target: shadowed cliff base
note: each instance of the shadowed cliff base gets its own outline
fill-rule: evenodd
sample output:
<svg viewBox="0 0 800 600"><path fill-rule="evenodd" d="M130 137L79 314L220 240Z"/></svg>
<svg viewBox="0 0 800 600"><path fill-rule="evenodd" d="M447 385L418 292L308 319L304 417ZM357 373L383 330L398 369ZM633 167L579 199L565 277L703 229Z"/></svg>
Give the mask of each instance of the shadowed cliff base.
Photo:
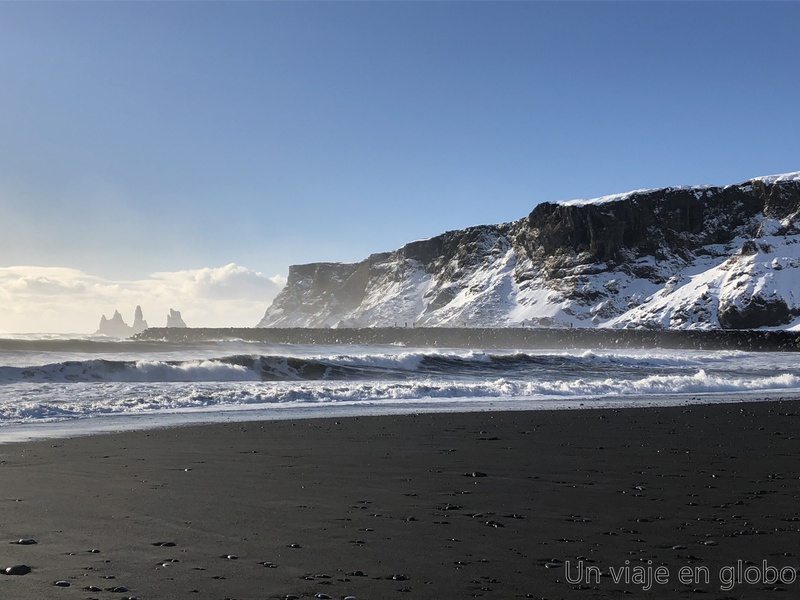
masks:
<svg viewBox="0 0 800 600"><path fill-rule="evenodd" d="M400 345L412 347L475 348L656 348L769 351L800 351L800 333L788 331L715 330L622 330L573 328L569 329L494 328L363 328L341 329L287 328L150 328L133 338L146 341L194 342L224 340L239 340L277 344L360 345Z"/></svg>

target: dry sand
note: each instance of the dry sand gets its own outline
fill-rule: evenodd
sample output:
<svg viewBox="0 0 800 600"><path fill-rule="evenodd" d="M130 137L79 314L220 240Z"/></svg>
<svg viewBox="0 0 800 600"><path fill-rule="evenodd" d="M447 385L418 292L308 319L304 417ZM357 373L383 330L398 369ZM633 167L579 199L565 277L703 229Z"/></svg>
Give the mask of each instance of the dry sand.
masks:
<svg viewBox="0 0 800 600"><path fill-rule="evenodd" d="M652 409L452 414L250 423L192 427L0 446L0 567L22 564L32 567L31 574L0 576L0 599L78 598L202 599L327 598L389 599L394 598L683 598L791 598L800 595L800 404L787 401ZM603 571L598 583L592 575L578 570L580 564ZM36 544L11 543L30 537ZM776 573L786 581L770 582Z"/></svg>

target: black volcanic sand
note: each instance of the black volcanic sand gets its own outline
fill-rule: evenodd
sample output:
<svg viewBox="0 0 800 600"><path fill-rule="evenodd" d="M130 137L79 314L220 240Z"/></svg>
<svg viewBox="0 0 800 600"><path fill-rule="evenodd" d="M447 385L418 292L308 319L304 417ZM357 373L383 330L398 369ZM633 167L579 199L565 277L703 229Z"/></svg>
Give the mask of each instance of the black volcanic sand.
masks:
<svg viewBox="0 0 800 600"><path fill-rule="evenodd" d="M0 576L0 598L138 598L142 599L369 598L683 598L798 598L800 582L800 403L786 401L652 409L452 414L213 425L0 446L0 568L27 564L32 573ZM610 571L627 566L645 579L614 582ZM599 582L579 576L580 563L603 571ZM646 592L648 574L661 566L661 581ZM786 582L770 582L777 572Z"/></svg>

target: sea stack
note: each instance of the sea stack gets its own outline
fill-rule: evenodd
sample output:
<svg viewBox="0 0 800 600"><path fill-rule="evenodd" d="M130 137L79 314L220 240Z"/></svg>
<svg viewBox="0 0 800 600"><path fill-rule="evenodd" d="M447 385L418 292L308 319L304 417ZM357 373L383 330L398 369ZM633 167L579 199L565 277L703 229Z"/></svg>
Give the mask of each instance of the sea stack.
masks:
<svg viewBox="0 0 800 600"><path fill-rule="evenodd" d="M107 319L105 315L102 316L100 322L99 327L96 333L113 337L129 337L132 333L132 327L126 324L118 310L115 311L111 319Z"/></svg>
<svg viewBox="0 0 800 600"><path fill-rule="evenodd" d="M170 307L170 311L167 317L167 321L166 328L185 328L187 327L186 323L182 319L180 311L175 310Z"/></svg>
<svg viewBox="0 0 800 600"><path fill-rule="evenodd" d="M107 336L123 338L132 336L142 332L149 327L144 319L141 307L137 305L135 311L133 326L127 324L117 309L110 320L104 314L101 318L98 330L94 333Z"/></svg>
<svg viewBox="0 0 800 600"><path fill-rule="evenodd" d="M148 326L147 321L143 317L143 313L141 307L137 304L135 311L134 321L132 327L132 334L134 335L140 333L149 327Z"/></svg>

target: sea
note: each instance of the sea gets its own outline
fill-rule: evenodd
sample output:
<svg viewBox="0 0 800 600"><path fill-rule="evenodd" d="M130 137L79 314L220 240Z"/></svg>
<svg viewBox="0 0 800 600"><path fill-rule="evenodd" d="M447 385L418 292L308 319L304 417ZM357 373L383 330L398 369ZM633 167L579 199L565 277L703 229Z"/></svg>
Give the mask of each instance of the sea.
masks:
<svg viewBox="0 0 800 600"><path fill-rule="evenodd" d="M213 422L445 412L668 406L800 397L800 364L797 353L658 349L634 350L562 349L471 349L423 348L394 345L294 345L230 340L185 342L130 340L60 334L12 335L0 335L0 443Z"/></svg>

